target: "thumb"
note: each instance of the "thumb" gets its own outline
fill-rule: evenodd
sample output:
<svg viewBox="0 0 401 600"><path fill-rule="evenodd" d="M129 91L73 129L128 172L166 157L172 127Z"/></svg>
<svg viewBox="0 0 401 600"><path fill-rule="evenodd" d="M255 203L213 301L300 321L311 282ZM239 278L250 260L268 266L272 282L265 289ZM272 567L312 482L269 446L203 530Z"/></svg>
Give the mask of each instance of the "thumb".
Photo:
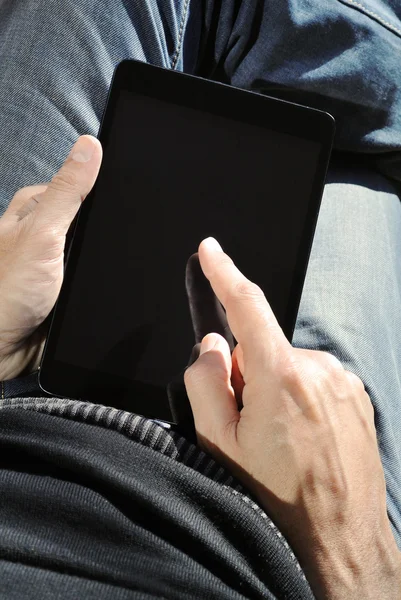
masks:
<svg viewBox="0 0 401 600"><path fill-rule="evenodd" d="M101 143L94 137L90 135L84 135L79 137L61 168L54 176L44 192L33 197L37 204L35 211L35 222L40 226L49 224L58 234L65 235L83 201L92 188L98 176L103 154Z"/></svg>
<svg viewBox="0 0 401 600"><path fill-rule="evenodd" d="M240 418L235 394L230 382L232 365L230 348L226 340L220 334L212 333L203 337L199 358L184 372L184 381L193 414L197 436L219 446L223 436L234 430Z"/></svg>

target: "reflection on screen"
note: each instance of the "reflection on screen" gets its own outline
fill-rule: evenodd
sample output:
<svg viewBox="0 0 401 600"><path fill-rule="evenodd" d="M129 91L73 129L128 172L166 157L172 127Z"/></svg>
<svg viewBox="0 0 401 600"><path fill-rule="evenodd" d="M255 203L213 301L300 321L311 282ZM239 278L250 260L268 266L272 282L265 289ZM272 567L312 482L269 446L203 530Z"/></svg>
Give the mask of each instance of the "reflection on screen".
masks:
<svg viewBox="0 0 401 600"><path fill-rule="evenodd" d="M55 358L66 363L163 386L186 366L195 341L185 282L186 263L204 237L214 236L246 276L262 287L279 321L283 324L321 144L124 91L119 99L109 145L105 151L96 194L71 292Z"/></svg>

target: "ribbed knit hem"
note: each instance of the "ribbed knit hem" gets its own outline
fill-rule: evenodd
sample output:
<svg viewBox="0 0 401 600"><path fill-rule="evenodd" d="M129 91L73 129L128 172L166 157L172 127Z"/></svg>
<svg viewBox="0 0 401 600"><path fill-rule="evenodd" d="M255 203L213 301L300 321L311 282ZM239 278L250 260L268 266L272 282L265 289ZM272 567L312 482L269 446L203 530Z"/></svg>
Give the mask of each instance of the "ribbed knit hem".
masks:
<svg viewBox="0 0 401 600"><path fill-rule="evenodd" d="M177 461L182 463L209 478L222 484L234 494L239 497L258 514L264 526L269 526L276 536L288 551L292 559L301 573L304 580L306 580L298 561L288 543L268 516L253 499L244 487L231 475L229 471L220 465L212 458L167 425L162 424L126 411L87 402L66 399L31 397L27 398L6 398L0 400L0 410L10 408L29 410L96 425L117 431L135 441Z"/></svg>

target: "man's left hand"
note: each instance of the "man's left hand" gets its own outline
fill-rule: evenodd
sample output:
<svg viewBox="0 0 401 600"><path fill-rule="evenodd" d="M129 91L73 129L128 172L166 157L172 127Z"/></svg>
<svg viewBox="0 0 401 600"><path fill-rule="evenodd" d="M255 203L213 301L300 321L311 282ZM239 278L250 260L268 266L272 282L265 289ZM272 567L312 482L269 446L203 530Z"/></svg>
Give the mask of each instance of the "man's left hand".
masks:
<svg viewBox="0 0 401 600"><path fill-rule="evenodd" d="M72 149L64 164L48 184L24 187L17 191L0 221L0 381L16 377L29 370L35 370L38 366L46 335L46 331L41 327L54 306L61 288L64 271L64 254L67 232L83 201L91 190L98 176L103 155L101 144L94 136L86 135L80 137ZM92 156L85 161L85 153Z"/></svg>

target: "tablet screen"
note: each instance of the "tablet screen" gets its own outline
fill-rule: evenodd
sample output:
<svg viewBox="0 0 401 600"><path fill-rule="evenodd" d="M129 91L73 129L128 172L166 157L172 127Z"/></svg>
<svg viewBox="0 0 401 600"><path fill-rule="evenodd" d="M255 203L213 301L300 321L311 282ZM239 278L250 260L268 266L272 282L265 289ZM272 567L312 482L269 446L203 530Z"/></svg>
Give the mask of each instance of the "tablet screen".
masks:
<svg viewBox="0 0 401 600"><path fill-rule="evenodd" d="M185 284L185 272L188 259L205 237L214 236L246 276L262 288L280 324L284 326L296 262L298 256L321 147L319 143L123 90L117 102L114 118L80 252L78 263L69 289L63 321L55 352L55 360L94 371L164 386L186 366L195 341Z"/></svg>

